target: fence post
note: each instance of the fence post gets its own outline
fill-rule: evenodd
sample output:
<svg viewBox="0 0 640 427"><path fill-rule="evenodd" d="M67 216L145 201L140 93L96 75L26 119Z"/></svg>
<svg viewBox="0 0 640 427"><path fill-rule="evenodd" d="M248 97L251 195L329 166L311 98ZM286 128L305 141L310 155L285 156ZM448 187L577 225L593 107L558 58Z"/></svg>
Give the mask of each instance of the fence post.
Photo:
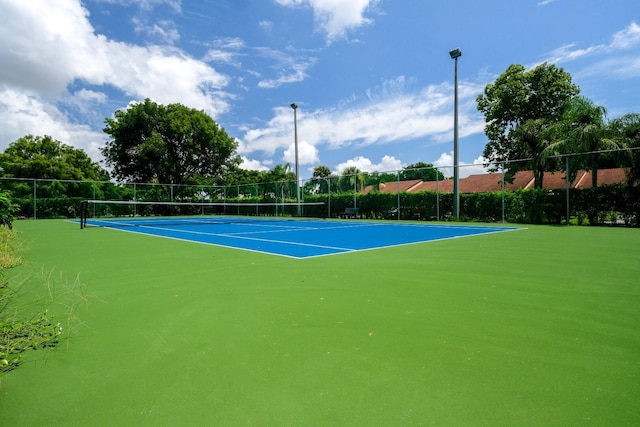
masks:
<svg viewBox="0 0 640 427"><path fill-rule="evenodd" d="M397 219L400 220L401 218L400 212L401 208L400 195L400 172L398 171L396 171L397 179Z"/></svg>
<svg viewBox="0 0 640 427"><path fill-rule="evenodd" d="M439 171L436 167L436 221L439 221L440 215L440 207L439 188Z"/></svg>
<svg viewBox="0 0 640 427"><path fill-rule="evenodd" d="M353 207L356 208L357 208L357 201L356 197L357 191L357 185L358 175L356 174L353 175L354 179L354 188L353 203Z"/></svg>
<svg viewBox="0 0 640 427"><path fill-rule="evenodd" d="M329 177L327 178L328 186L328 218L331 218L331 187L330 182L331 184L331 178Z"/></svg>
<svg viewBox="0 0 640 427"><path fill-rule="evenodd" d="M34 186L33 197L34 215L34 219L37 219L37 189L36 191L37 184L37 180L34 179L33 182Z"/></svg>
<svg viewBox="0 0 640 427"><path fill-rule="evenodd" d="M505 180L504 167L504 163L502 163L501 166L502 177L501 178L502 201L502 223L505 223Z"/></svg>
<svg viewBox="0 0 640 427"><path fill-rule="evenodd" d="M569 225L570 217L570 199L569 194L570 190L569 173L569 156L566 157L565 170L566 192L566 225Z"/></svg>

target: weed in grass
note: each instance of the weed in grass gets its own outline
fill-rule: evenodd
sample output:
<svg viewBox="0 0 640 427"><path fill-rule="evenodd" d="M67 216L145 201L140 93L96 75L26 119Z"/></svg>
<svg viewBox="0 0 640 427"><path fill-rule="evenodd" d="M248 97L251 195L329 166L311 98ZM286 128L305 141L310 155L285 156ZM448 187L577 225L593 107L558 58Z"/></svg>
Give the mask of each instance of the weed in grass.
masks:
<svg viewBox="0 0 640 427"><path fill-rule="evenodd" d="M20 244L17 238L17 233L15 230L11 230L5 227L0 227L0 272L21 264L22 260L20 253L21 251Z"/></svg>
<svg viewBox="0 0 640 427"><path fill-rule="evenodd" d="M56 347L63 338L68 338L75 334L82 323L77 315L80 308L86 308L91 297L86 285L81 282L78 275L72 283L66 283L63 277L58 278L54 277L54 270L45 271L22 278L14 277L8 279L5 271L20 264L22 260L17 254L16 233L12 231L2 229L0 233L0 248L4 251L0 263L0 380L5 373L17 368L22 362L26 351ZM62 321L57 321L57 317L62 317Z"/></svg>

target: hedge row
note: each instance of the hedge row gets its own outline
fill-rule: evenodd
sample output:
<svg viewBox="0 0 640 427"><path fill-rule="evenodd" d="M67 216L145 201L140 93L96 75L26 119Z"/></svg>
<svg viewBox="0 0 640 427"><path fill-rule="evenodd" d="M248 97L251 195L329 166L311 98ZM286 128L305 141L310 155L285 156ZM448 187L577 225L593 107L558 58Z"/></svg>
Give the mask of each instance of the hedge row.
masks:
<svg viewBox="0 0 640 427"><path fill-rule="evenodd" d="M504 221L512 223L543 224L561 224L566 222L567 206L567 190L555 190L531 189L512 192L495 192L460 194L460 220L465 221L496 222ZM577 224L595 224L616 223L637 226L640 215L640 192L638 188L630 188L621 184L578 190L570 189L568 202L570 221ZM447 193L422 192L394 194L372 193L357 196L355 204L363 218L438 220L451 220L453 216L453 194ZM354 194L331 195L330 205L331 217L337 217L347 208L354 207ZM321 201L328 203L328 196L307 196L304 201Z"/></svg>

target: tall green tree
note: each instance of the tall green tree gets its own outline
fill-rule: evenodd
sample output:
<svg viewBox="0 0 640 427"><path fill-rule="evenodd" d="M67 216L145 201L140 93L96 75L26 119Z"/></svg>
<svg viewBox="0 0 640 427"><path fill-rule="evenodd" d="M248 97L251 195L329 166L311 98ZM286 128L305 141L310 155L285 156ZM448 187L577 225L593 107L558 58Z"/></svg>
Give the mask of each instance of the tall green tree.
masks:
<svg viewBox="0 0 640 427"><path fill-rule="evenodd" d="M351 166L344 169L339 179L339 186L341 191L348 192L357 192L361 190L364 184L364 177L361 171L355 166Z"/></svg>
<svg viewBox="0 0 640 427"><path fill-rule="evenodd" d="M224 177L224 181L220 184L230 185L247 184L261 182L264 171L255 170L243 169L237 166L231 166L228 170Z"/></svg>
<svg viewBox="0 0 640 427"><path fill-rule="evenodd" d="M400 173L400 180L412 180L419 179L423 181L429 181L444 180L444 174L434 167L433 164L422 162L416 162L418 163L411 164L404 167Z"/></svg>
<svg viewBox="0 0 640 427"><path fill-rule="evenodd" d="M579 93L579 88L573 84L570 74L552 64L545 63L527 71L523 65L513 64L492 83L486 86L483 94L477 96L477 108L485 117L485 131L488 141L482 154L491 164L489 170L494 171L500 170L501 163L506 163L507 178L511 178L518 170L533 169L536 187L542 187L542 180L546 165L543 159L543 152L550 142L546 135L550 126L561 119L570 100ZM520 159L533 159L525 162L509 163Z"/></svg>
<svg viewBox="0 0 640 427"><path fill-rule="evenodd" d="M157 182L169 184L188 184L221 179L229 169L239 163L235 152L238 143L227 134L225 130L204 112L178 104L161 105L147 99L122 110L117 110L112 118L105 119L106 126L103 131L111 137L102 151L108 165L112 167L114 175L118 180L136 182Z"/></svg>
<svg viewBox="0 0 640 427"><path fill-rule="evenodd" d="M331 176L331 171L329 167L324 165L319 165L321 166L314 167L312 175L313 178L326 178L330 176Z"/></svg>
<svg viewBox="0 0 640 427"><path fill-rule="evenodd" d="M87 155L83 150L72 147L54 139L50 136L39 136L27 135L11 143L0 156L0 166L3 170L4 176L19 178L48 179L59 180L85 180L104 181L109 180L109 173Z"/></svg>
<svg viewBox="0 0 640 427"><path fill-rule="evenodd" d="M262 178L262 182L268 183L269 182L284 182L291 181L295 182L296 178L295 171L294 173L290 164L286 163L287 164L280 164L276 165L268 171L264 172Z"/></svg>

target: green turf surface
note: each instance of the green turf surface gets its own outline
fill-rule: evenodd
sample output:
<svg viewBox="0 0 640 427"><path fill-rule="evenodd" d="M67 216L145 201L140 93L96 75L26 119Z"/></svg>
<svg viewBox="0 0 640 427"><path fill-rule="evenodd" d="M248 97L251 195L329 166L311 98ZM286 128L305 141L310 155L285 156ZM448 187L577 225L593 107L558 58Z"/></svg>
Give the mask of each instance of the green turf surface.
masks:
<svg viewBox="0 0 640 427"><path fill-rule="evenodd" d="M640 229L573 227L530 227L524 230L304 260L292 259L102 229L79 230L78 225L60 221L24 221L15 223L28 248L26 269L52 268L72 282L78 274L97 297L80 316L86 324L72 341L8 374L0 386L0 425L114 425L122 426L195 425L242 426L326 425L605 426L640 425Z"/></svg>

